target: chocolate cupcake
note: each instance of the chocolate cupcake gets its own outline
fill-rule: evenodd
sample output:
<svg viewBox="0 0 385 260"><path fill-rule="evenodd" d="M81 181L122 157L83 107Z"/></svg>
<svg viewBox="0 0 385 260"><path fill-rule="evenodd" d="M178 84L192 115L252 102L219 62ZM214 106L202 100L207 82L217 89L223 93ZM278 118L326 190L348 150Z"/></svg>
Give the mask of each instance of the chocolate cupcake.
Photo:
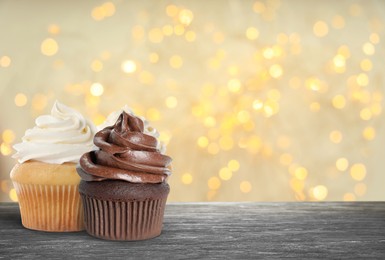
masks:
<svg viewBox="0 0 385 260"><path fill-rule="evenodd" d="M142 240L155 237L161 234L165 206L169 190L167 179L171 173L170 168L171 158L161 153L158 140L153 136L145 133L144 122L138 117L123 111L114 125L103 129L95 135L94 143L99 149L84 154L80 159L77 170L82 180L79 187L84 209L84 218L86 231L91 235L99 238L111 240Z"/></svg>

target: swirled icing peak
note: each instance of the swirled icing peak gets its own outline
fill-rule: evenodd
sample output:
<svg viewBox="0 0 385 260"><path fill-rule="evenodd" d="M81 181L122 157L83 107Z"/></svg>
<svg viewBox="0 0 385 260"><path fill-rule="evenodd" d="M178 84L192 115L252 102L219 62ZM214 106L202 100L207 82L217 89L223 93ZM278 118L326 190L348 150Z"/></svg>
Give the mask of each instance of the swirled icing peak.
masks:
<svg viewBox="0 0 385 260"><path fill-rule="evenodd" d="M144 126L144 130L143 132L148 135L150 135L156 138L159 138L159 132L153 127L150 124L144 117L135 115L135 114L131 108L126 105L117 111L115 111L109 114L106 119L103 123L97 126L98 130L102 130L106 127L113 126L118 119L120 115L123 111L130 115L139 117L143 122ZM166 147L165 144L159 141L157 147L163 155L166 151Z"/></svg>
<svg viewBox="0 0 385 260"><path fill-rule="evenodd" d="M172 160L171 158L161 153L158 147L158 141L155 137L144 132L144 123L142 119L132 114L127 113L123 111L114 125L105 128L101 130L95 135L94 142L99 150L86 153L81 157L77 170L82 179L86 181L100 181L110 179L122 180L135 183L159 183L165 181L171 173L169 166Z"/></svg>
<svg viewBox="0 0 385 260"><path fill-rule="evenodd" d="M36 126L26 131L21 143L15 144L13 147L17 152L12 156L22 163L29 160L35 160L47 163L60 164L67 162L77 163L81 155L85 152L90 150L93 146L92 142L96 129L94 125L83 117L79 112L56 101L53 106L50 115L44 115L40 116L35 120Z"/></svg>

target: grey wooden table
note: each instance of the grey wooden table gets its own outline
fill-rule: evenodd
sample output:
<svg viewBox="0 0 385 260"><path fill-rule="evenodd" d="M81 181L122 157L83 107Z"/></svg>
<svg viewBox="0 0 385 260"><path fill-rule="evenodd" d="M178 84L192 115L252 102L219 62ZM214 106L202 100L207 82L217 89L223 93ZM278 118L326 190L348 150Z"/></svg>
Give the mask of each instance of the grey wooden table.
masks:
<svg viewBox="0 0 385 260"><path fill-rule="evenodd" d="M7 203L0 203L0 259L60 259L88 258L97 259L237 259L282 258L308 259L313 258L328 258L341 259L364 258L385 259L385 202L359 202L355 203L335 202L327 203L194 203L168 204L165 215L164 226L162 235L151 240L132 242L118 242L101 240L88 236L85 232L67 233L55 233L39 232L25 229L21 226L20 215L17 204Z"/></svg>

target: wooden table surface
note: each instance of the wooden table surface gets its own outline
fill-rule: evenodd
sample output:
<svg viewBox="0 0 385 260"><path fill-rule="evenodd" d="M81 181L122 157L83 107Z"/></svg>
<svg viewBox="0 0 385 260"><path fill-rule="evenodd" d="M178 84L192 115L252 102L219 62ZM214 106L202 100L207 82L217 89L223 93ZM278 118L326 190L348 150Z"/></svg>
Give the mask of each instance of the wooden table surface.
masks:
<svg viewBox="0 0 385 260"><path fill-rule="evenodd" d="M385 259L385 202L326 202L322 203L175 203L167 204L162 235L151 240L130 242L105 241L89 236L85 232L65 233L53 233L33 231L22 227L17 203L0 203L0 259L66 259L82 258L103 259L222 259L293 258L297 259L322 258L348 259L357 258Z"/></svg>

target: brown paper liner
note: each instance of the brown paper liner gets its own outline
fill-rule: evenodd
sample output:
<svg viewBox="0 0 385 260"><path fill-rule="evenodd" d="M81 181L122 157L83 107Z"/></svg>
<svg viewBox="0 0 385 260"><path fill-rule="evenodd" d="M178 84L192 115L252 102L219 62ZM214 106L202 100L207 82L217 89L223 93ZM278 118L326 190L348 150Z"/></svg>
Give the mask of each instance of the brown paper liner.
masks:
<svg viewBox="0 0 385 260"><path fill-rule="evenodd" d="M23 226L29 229L44 231L61 232L79 231L84 229L84 216L79 193L78 190L78 185L50 185L28 184L22 184L14 181L13 184L17 193L22 221Z"/></svg>
<svg viewBox="0 0 385 260"><path fill-rule="evenodd" d="M165 198L156 200L132 201L126 201L128 202L102 200L89 197L85 195L81 194L83 203L85 216L84 218L86 231L91 235L99 238L111 240L140 240L149 239L160 235L162 228L164 212L167 196Z"/></svg>

